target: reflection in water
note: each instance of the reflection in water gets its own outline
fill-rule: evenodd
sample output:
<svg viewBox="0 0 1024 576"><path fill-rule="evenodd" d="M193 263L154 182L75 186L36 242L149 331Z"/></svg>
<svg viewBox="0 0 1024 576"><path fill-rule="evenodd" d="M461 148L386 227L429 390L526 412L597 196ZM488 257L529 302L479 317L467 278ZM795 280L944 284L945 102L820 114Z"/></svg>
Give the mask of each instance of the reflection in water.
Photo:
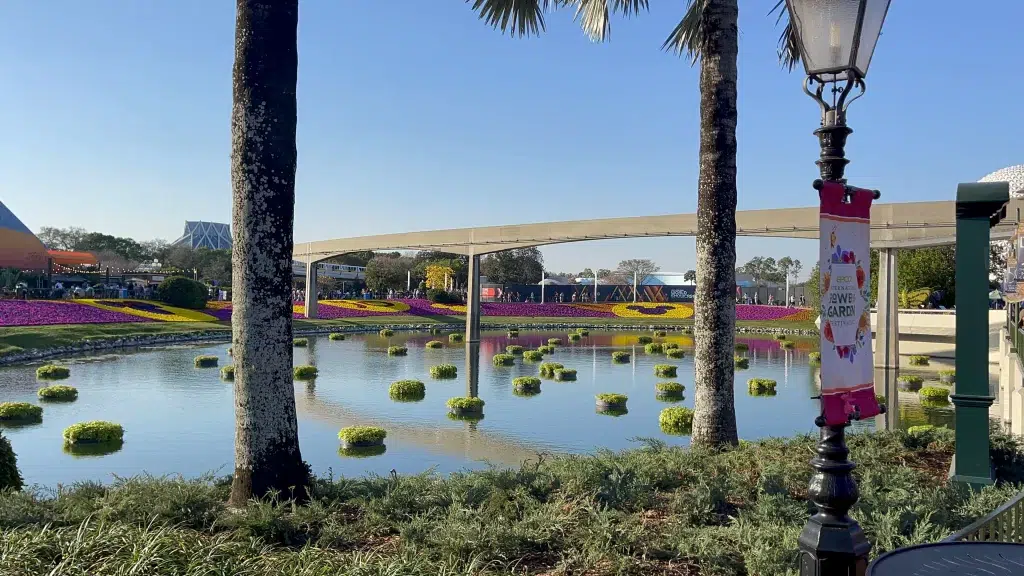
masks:
<svg viewBox="0 0 1024 576"><path fill-rule="evenodd" d="M605 408L597 407L595 410L596 413L601 415L617 417L623 416L628 414L628 409L624 407L622 408L611 408L613 407Z"/></svg>
<svg viewBox="0 0 1024 576"><path fill-rule="evenodd" d="M124 441L115 441L117 442L94 443L64 444L63 449L64 453L77 457L94 457L110 455L120 451L124 445Z"/></svg>
<svg viewBox="0 0 1024 576"><path fill-rule="evenodd" d="M338 450L338 454L345 457L364 458L386 454L387 448L385 444L379 444L381 445L356 447L354 446L341 446Z"/></svg>

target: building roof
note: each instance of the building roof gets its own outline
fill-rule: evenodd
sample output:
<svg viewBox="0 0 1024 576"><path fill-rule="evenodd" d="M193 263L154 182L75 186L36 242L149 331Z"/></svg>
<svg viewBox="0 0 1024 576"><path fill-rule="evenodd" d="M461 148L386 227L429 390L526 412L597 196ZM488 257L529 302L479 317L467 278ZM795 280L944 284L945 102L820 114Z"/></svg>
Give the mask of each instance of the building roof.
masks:
<svg viewBox="0 0 1024 576"><path fill-rule="evenodd" d="M219 223L199 221L186 221L182 236L171 244L175 246L185 246L195 249L201 248L218 249L231 249L232 243L230 225L223 223Z"/></svg>
<svg viewBox="0 0 1024 576"><path fill-rule="evenodd" d="M43 243L0 201L0 267L10 267L22 270L41 270L47 268L47 251Z"/></svg>

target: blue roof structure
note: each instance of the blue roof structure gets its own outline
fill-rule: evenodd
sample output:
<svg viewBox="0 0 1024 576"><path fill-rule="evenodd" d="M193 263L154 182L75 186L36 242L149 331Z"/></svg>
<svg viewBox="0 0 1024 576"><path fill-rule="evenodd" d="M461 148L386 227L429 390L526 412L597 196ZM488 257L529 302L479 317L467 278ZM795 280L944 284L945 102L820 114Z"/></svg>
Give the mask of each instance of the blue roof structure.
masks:
<svg viewBox="0 0 1024 576"><path fill-rule="evenodd" d="M232 243L230 228L229 224L198 221L186 221L183 235L173 242L172 246L186 246L193 249L203 248L214 249L231 249Z"/></svg>

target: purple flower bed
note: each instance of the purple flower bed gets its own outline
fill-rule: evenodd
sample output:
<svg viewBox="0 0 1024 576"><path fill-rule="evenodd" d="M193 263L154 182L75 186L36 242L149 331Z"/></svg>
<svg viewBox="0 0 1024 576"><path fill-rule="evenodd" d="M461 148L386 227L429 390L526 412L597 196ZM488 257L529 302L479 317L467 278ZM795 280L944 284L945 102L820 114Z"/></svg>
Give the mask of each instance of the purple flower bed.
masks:
<svg viewBox="0 0 1024 576"><path fill-rule="evenodd" d="M610 304L603 310L588 307L549 303L489 303L481 303L482 313L485 316L526 317L599 317L603 318L615 317L611 310Z"/></svg>
<svg viewBox="0 0 1024 576"><path fill-rule="evenodd" d="M0 326L29 326L63 324L121 323L130 322L149 322L152 320L123 313L104 310L90 306L81 304L47 301L0 300Z"/></svg>
<svg viewBox="0 0 1024 576"><path fill-rule="evenodd" d="M753 321L763 320L765 321L789 319L790 320L798 320L800 315L806 315L807 311L803 309L778 306L752 305L738 304L736 307L736 320Z"/></svg>

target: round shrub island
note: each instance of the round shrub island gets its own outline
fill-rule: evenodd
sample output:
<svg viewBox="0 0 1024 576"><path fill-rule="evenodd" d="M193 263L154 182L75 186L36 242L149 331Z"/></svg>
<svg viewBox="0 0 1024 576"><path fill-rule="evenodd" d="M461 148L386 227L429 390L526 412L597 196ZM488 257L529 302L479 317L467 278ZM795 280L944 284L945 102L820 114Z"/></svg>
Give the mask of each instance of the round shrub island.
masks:
<svg viewBox="0 0 1024 576"><path fill-rule="evenodd" d="M921 389L923 382L923 378L920 376L911 374L899 375L897 379L898 386L901 390L910 391L917 391Z"/></svg>
<svg viewBox="0 0 1024 576"><path fill-rule="evenodd" d="M949 392L948 388L933 386L923 386L918 393L920 398L932 402L939 402L944 403L948 402Z"/></svg>
<svg viewBox="0 0 1024 576"><path fill-rule="evenodd" d="M585 328L577 328L576 333L582 337L585 337L589 336L589 330Z"/></svg>
<svg viewBox="0 0 1024 576"><path fill-rule="evenodd" d="M298 347L307 347L308 345L308 339L306 338L295 338L293 341L293 346Z"/></svg>
<svg viewBox="0 0 1024 576"><path fill-rule="evenodd" d="M639 336L636 341L640 344L648 344L652 342L653 342L653 338L651 336L647 336L643 335L645 336Z"/></svg>
<svg viewBox="0 0 1024 576"><path fill-rule="evenodd" d="M734 344L734 350L738 352L741 352L749 350L749 345L746 343L742 342L738 342Z"/></svg>
<svg viewBox="0 0 1024 576"><path fill-rule="evenodd" d="M524 347L519 345L507 345L506 348L506 353L514 355L522 355L524 352Z"/></svg>
<svg viewBox="0 0 1024 576"><path fill-rule="evenodd" d="M646 354L659 354L663 352L663 346L659 343L647 343L644 348Z"/></svg>
<svg viewBox="0 0 1024 576"><path fill-rule="evenodd" d="M543 362L539 367L539 372L540 376L550 378L554 377L554 371L565 368L561 363L547 362Z"/></svg>
<svg viewBox="0 0 1024 576"><path fill-rule="evenodd" d="M403 346L389 346L386 353L390 356L406 356L408 351L407 347Z"/></svg>
<svg viewBox="0 0 1024 576"><path fill-rule="evenodd" d="M556 381L575 381L577 378L577 371L574 369L560 368L553 371L553 376Z"/></svg>
<svg viewBox="0 0 1024 576"><path fill-rule="evenodd" d="M692 429L693 419L693 410L689 408L681 406L671 406L663 409L659 415L659 426L663 432L673 435L685 435L690 433Z"/></svg>
<svg viewBox="0 0 1024 576"><path fill-rule="evenodd" d="M346 338L345 334L341 333L330 333L328 337L330 339L328 340L337 341L342 341Z"/></svg>
<svg viewBox="0 0 1024 576"><path fill-rule="evenodd" d="M911 355L909 358L909 364L913 366L928 366L930 362L930 357L925 355Z"/></svg>
<svg viewBox="0 0 1024 576"><path fill-rule="evenodd" d="M36 423L41 422L43 409L39 406L23 402L4 402L0 404L0 422L19 424L26 423Z"/></svg>
<svg viewBox="0 0 1024 576"><path fill-rule="evenodd" d="M514 365L515 356L511 354L504 353L500 353L492 356L492 362L494 366L510 366Z"/></svg>
<svg viewBox="0 0 1024 576"><path fill-rule="evenodd" d="M662 397L676 397L681 398L686 387L682 384L677 382L658 382L656 385L656 395Z"/></svg>
<svg viewBox="0 0 1024 576"><path fill-rule="evenodd" d="M611 357L613 362L618 363L628 363L630 360L630 353L625 351L614 351Z"/></svg>
<svg viewBox="0 0 1024 576"><path fill-rule="evenodd" d="M194 363L195 367L200 368L207 368L216 367L219 361L217 356L207 355L201 355L194 358Z"/></svg>
<svg viewBox="0 0 1024 576"><path fill-rule="evenodd" d="M787 350L791 350L795 348L796 344L794 341L786 340L784 340L780 342L780 344L781 348Z"/></svg>
<svg viewBox="0 0 1024 576"><path fill-rule="evenodd" d="M220 373L221 378L225 380L234 380L235 374L235 367L232 365L228 365L221 368Z"/></svg>
<svg viewBox="0 0 1024 576"><path fill-rule="evenodd" d="M517 329L509 329L507 332L507 337L511 338L515 338L519 336L519 330Z"/></svg>
<svg viewBox="0 0 1024 576"><path fill-rule="evenodd" d="M581 336L577 333L571 333L567 335L569 342L577 342L581 340Z"/></svg>
<svg viewBox="0 0 1024 576"><path fill-rule="evenodd" d="M345 447L354 448L362 448L382 445L387 435L386 431L382 428L370 426L349 426L341 429L338 434L339 439Z"/></svg>
<svg viewBox="0 0 1024 576"><path fill-rule="evenodd" d="M77 399L78 395L77 389L71 386L61 385L53 385L38 389L37 395L40 400L49 401L73 401Z"/></svg>
<svg viewBox="0 0 1024 576"><path fill-rule="evenodd" d="M597 408L601 410L620 409L625 409L628 398L626 395L615 393L600 393L595 396Z"/></svg>
<svg viewBox="0 0 1024 576"><path fill-rule="evenodd" d="M554 346L561 345L563 341L559 338L548 338L547 342L549 346Z"/></svg>
<svg viewBox="0 0 1024 576"><path fill-rule="evenodd" d="M677 376L677 366L673 365L664 364L654 365L654 372L657 377L673 378Z"/></svg>
<svg viewBox="0 0 1024 576"><path fill-rule="evenodd" d="M423 382L416 380L400 380L392 383L389 388L389 396L392 400L401 401L421 401L425 396L425 386Z"/></svg>
<svg viewBox="0 0 1024 576"><path fill-rule="evenodd" d="M665 351L677 349L681 348L680 347L678 343L662 343L662 349Z"/></svg>
<svg viewBox="0 0 1024 576"><path fill-rule="evenodd" d="M484 400L474 397L452 397L445 403L452 414L461 415L474 415L482 413L483 408L485 404Z"/></svg>
<svg viewBox="0 0 1024 576"><path fill-rule="evenodd" d="M940 370L938 373L940 382L947 384L955 384L955 370Z"/></svg>
<svg viewBox="0 0 1024 576"><path fill-rule="evenodd" d="M315 379L318 375L318 368L311 365L303 365L299 366L295 366L293 374L295 379L302 380L310 380Z"/></svg>
<svg viewBox="0 0 1024 576"><path fill-rule="evenodd" d="M454 333L449 335L449 343L459 343L464 341L464 335L460 333Z"/></svg>
<svg viewBox="0 0 1024 576"><path fill-rule="evenodd" d="M37 378L41 379L56 380L69 378L70 374L70 369L65 366L48 364L50 365L39 366L36 371Z"/></svg>
<svg viewBox="0 0 1024 576"><path fill-rule="evenodd" d="M551 354L555 352L555 347L548 345L541 345L543 346L538 346L537 351L544 355Z"/></svg>
<svg viewBox="0 0 1024 576"><path fill-rule="evenodd" d="M382 337L391 337L394 335L394 331L390 329L386 328L384 328L379 331L379 335Z"/></svg>
<svg viewBox="0 0 1024 576"><path fill-rule="evenodd" d="M680 359L684 358L685 354L683 350L677 348L673 348L665 351L666 357L672 359Z"/></svg>
<svg viewBox="0 0 1024 576"><path fill-rule="evenodd" d="M432 340L425 343L425 348L430 349L438 349L443 347L443 342L436 340Z"/></svg>
<svg viewBox="0 0 1024 576"><path fill-rule="evenodd" d="M529 376L515 378L512 380L513 388L516 393L533 395L540 392L541 384L540 378Z"/></svg>
<svg viewBox="0 0 1024 576"><path fill-rule="evenodd" d="M812 364L819 364L821 361L821 353L817 351L809 352L809 362Z"/></svg>
<svg viewBox="0 0 1024 576"><path fill-rule="evenodd" d="M666 337L668 332L663 330L653 331L653 336L656 337Z"/></svg>
<svg viewBox="0 0 1024 576"><path fill-rule="evenodd" d="M736 368L745 369L749 368L749 359L745 357L734 356L734 367Z"/></svg>
<svg viewBox="0 0 1024 576"><path fill-rule="evenodd" d="M429 372L431 377L438 379L451 379L457 377L457 367L452 364L441 364L430 367Z"/></svg>
<svg viewBox="0 0 1024 576"><path fill-rule="evenodd" d="M124 431L122 425L106 421L88 421L72 425L64 429L63 434L64 443L73 445L80 444L98 444L119 443L123 441Z"/></svg>
<svg viewBox="0 0 1024 576"><path fill-rule="evenodd" d="M523 353L523 357L524 361L534 362L538 362L542 360L544 356L542 352L538 350L528 350Z"/></svg>
<svg viewBox="0 0 1024 576"><path fill-rule="evenodd" d="M748 381L748 393L755 396L774 396L776 393L776 387L777 383L775 380L764 378L753 378Z"/></svg>

